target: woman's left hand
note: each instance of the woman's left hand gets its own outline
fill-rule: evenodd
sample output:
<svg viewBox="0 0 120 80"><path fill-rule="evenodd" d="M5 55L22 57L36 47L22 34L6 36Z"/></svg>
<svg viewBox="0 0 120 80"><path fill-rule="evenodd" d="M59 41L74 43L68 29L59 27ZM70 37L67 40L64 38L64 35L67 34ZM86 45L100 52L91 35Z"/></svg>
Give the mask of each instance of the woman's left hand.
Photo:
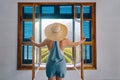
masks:
<svg viewBox="0 0 120 80"><path fill-rule="evenodd" d="M33 37L32 38L31 36L30 41L33 41Z"/></svg>

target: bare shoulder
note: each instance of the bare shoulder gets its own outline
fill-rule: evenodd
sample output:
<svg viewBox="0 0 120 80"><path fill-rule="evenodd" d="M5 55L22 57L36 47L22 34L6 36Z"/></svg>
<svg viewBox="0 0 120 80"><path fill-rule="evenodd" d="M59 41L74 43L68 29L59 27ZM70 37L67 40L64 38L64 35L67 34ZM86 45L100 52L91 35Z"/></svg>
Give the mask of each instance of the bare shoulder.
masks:
<svg viewBox="0 0 120 80"><path fill-rule="evenodd" d="M74 44L72 41L67 38L65 38L65 45L68 46L73 46Z"/></svg>
<svg viewBox="0 0 120 80"><path fill-rule="evenodd" d="M61 41L65 44L68 44L66 43L70 40L67 38L65 38Z"/></svg>

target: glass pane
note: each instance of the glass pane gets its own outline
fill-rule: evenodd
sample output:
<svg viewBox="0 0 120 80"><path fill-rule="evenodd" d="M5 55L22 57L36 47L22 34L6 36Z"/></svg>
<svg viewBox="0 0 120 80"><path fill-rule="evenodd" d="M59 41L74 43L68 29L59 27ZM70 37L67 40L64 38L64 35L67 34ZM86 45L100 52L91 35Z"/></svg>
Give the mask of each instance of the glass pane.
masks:
<svg viewBox="0 0 120 80"><path fill-rule="evenodd" d="M35 21L35 25L34 29L35 31L34 35L35 39L35 42L39 43L40 41L40 18L36 18ZM40 52L38 47L35 47L35 56L34 54L35 58L35 63L39 63L40 59L40 53L38 52Z"/></svg>
<svg viewBox="0 0 120 80"><path fill-rule="evenodd" d="M75 23L74 21L75 25L74 23L75 31L75 35L74 33L75 38L75 42L77 42L81 40L81 32L80 19L80 6L74 6L75 12L74 11L75 19ZM76 66L80 66L81 58L81 53L80 55L81 51L81 46L76 46L75 49L75 53L76 51L75 56L76 60L75 58L75 64Z"/></svg>
<svg viewBox="0 0 120 80"><path fill-rule="evenodd" d="M60 14L72 14L72 6L60 6Z"/></svg>
<svg viewBox="0 0 120 80"><path fill-rule="evenodd" d="M84 45L84 49L83 47L84 51L84 63L92 63L92 46L90 45Z"/></svg>
<svg viewBox="0 0 120 80"><path fill-rule="evenodd" d="M91 21L84 21L83 24L83 35L86 39L86 41L91 41Z"/></svg>
<svg viewBox="0 0 120 80"><path fill-rule="evenodd" d="M40 19L35 19L35 37L34 35L35 39L35 42L40 42Z"/></svg>
<svg viewBox="0 0 120 80"><path fill-rule="evenodd" d="M36 64L40 63L41 58L40 51L38 47L35 47L35 62Z"/></svg>
<svg viewBox="0 0 120 80"><path fill-rule="evenodd" d="M23 18L26 19L32 19L32 11L33 7L31 6L25 6L21 9L23 9Z"/></svg>
<svg viewBox="0 0 120 80"><path fill-rule="evenodd" d="M54 14L54 6L42 6L42 14Z"/></svg>
<svg viewBox="0 0 120 80"><path fill-rule="evenodd" d="M42 40L40 41L42 41L46 38L44 32L45 27L48 25L56 22L61 23L67 26L68 30L68 33L67 38L72 41L73 41L73 28L72 19L42 19L41 22L42 23L41 26L42 30L41 28L41 33L42 37L41 38ZM72 47L69 47L65 48L64 52L65 56L65 59L67 63L72 63ZM42 47L42 62L45 63L47 59L48 55L48 51L47 47Z"/></svg>
<svg viewBox="0 0 120 80"><path fill-rule="evenodd" d="M40 16L40 6L35 6L35 18L39 18Z"/></svg>
<svg viewBox="0 0 120 80"><path fill-rule="evenodd" d="M75 41L80 41L81 37L81 32L80 23L79 22L75 22Z"/></svg>
<svg viewBox="0 0 120 80"><path fill-rule="evenodd" d="M28 56L27 51L27 46L23 46L23 59L26 60L27 58L27 54Z"/></svg>
<svg viewBox="0 0 120 80"><path fill-rule="evenodd" d="M75 6L75 13L76 11L75 15L76 13L76 18L80 18L80 6Z"/></svg>
<svg viewBox="0 0 120 80"><path fill-rule="evenodd" d="M32 25L33 25L31 21L24 21L23 24L23 41L29 41L29 39L32 35Z"/></svg>
<svg viewBox="0 0 120 80"><path fill-rule="evenodd" d="M91 9L91 6L83 6L83 14L84 18L92 18L91 11L92 13Z"/></svg>
<svg viewBox="0 0 120 80"><path fill-rule="evenodd" d="M32 46L28 45L23 45L22 50L23 48L22 53L22 63L25 64L31 64L32 62Z"/></svg>
<svg viewBox="0 0 120 80"><path fill-rule="evenodd" d="M31 59L32 61L32 46L28 46L28 59L30 60Z"/></svg>
<svg viewBox="0 0 120 80"><path fill-rule="evenodd" d="M80 23L79 22L75 22L75 42L77 42L81 40L81 32ZM76 48L76 63L80 63L81 62L80 51L81 51L80 48L81 50L80 46L76 46L75 50Z"/></svg>

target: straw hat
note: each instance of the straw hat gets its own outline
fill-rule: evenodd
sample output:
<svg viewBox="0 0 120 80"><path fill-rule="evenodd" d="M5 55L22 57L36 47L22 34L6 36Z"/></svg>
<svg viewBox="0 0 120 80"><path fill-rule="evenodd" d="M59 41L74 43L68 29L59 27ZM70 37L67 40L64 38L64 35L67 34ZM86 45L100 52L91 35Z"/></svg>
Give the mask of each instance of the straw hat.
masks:
<svg viewBox="0 0 120 80"><path fill-rule="evenodd" d="M49 25L45 28L45 34L48 39L55 41L59 41L65 38L67 34L68 31L66 26L62 24L58 23L54 23Z"/></svg>

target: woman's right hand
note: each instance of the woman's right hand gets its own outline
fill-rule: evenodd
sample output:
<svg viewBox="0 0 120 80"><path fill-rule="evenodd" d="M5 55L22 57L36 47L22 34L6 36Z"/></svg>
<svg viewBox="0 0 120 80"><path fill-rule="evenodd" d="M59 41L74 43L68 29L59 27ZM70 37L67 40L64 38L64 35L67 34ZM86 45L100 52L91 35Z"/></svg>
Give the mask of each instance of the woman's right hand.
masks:
<svg viewBox="0 0 120 80"><path fill-rule="evenodd" d="M80 42L84 43L86 40L86 38L84 37L82 37L82 41Z"/></svg>

